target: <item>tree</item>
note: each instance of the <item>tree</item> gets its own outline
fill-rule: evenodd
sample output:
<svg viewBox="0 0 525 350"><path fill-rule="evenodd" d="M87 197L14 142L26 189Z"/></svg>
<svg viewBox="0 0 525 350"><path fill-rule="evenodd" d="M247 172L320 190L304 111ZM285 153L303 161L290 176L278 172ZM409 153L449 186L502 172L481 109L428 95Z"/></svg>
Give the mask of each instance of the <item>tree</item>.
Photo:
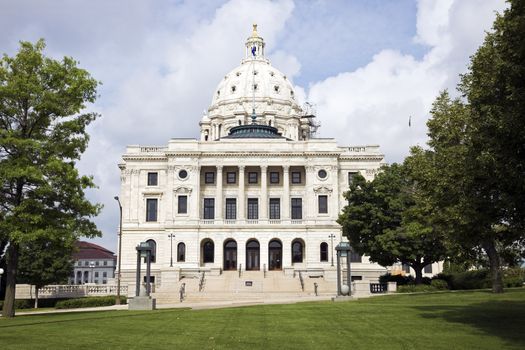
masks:
<svg viewBox="0 0 525 350"><path fill-rule="evenodd" d="M73 270L73 263L72 256L74 248L74 241L70 241L71 237L61 237L58 239L51 240L47 239L39 239L25 243L24 245L20 246L19 259L18 276L17 280L21 283L27 283L35 286L35 302L34 307L38 309L38 289L50 284L61 284L66 283Z"/></svg>
<svg viewBox="0 0 525 350"><path fill-rule="evenodd" d="M434 228L431 223L432 211L429 204L421 194L417 184L410 175L411 168L406 165L393 164L382 168L382 172L372 181L368 182L361 176L356 177L345 197L348 203L339 217L338 222L342 226L344 235L347 236L353 248L359 253L369 255L371 260L385 266L391 265L397 262L410 265L415 271L417 284L422 283L422 271L424 266L442 260L445 256L446 251L443 241L443 235Z"/></svg>
<svg viewBox="0 0 525 350"><path fill-rule="evenodd" d="M4 317L13 317L16 280L21 247L31 241L85 236L92 237L100 234L91 218L99 213L101 206L92 204L85 198L84 189L95 187L92 178L79 175L75 163L86 149L89 138L85 129L98 115L94 113L83 113L86 103L95 101L98 82L91 77L88 72L77 67L77 62L67 56L60 61L43 56L45 42L41 40L36 43L21 42L19 52L13 57L4 55L0 62L0 233L8 242L6 257L7 273L6 291L3 312Z"/></svg>

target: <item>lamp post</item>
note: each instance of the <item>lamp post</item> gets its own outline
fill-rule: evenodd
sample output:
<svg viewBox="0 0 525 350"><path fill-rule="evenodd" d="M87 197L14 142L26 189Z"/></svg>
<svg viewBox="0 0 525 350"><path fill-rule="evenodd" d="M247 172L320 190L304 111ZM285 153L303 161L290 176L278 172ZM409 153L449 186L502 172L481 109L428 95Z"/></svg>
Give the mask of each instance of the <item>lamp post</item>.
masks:
<svg viewBox="0 0 525 350"><path fill-rule="evenodd" d="M117 269L118 267L117 280L117 294L115 303L116 305L120 305L120 295L121 273L121 262L122 230L122 206L118 196L115 196L114 199L118 202L120 215L119 216L119 229L118 250L118 264Z"/></svg>
<svg viewBox="0 0 525 350"><path fill-rule="evenodd" d="M173 267L173 238L175 238L175 234L171 233L167 236L170 238L170 267Z"/></svg>
<svg viewBox="0 0 525 350"><path fill-rule="evenodd" d="M1 294L2 280L2 276L4 272L4 271L1 267L0 269L0 296Z"/></svg>
<svg viewBox="0 0 525 350"><path fill-rule="evenodd" d="M331 240L331 265L333 268L334 264L334 255L333 257L334 253L333 240L335 237L335 235L333 233L328 236Z"/></svg>
<svg viewBox="0 0 525 350"><path fill-rule="evenodd" d="M342 296L346 295L350 296L352 295L351 288L351 268L350 264L351 256L351 247L349 242L341 242L336 246L337 256L337 295ZM346 278L347 284L343 286L343 280L341 274L344 271L341 266L343 258L346 258L347 271L346 272Z"/></svg>
<svg viewBox="0 0 525 350"><path fill-rule="evenodd" d="M89 264L89 266L91 270L91 283L94 283L94 271L95 263L94 261L90 261Z"/></svg>

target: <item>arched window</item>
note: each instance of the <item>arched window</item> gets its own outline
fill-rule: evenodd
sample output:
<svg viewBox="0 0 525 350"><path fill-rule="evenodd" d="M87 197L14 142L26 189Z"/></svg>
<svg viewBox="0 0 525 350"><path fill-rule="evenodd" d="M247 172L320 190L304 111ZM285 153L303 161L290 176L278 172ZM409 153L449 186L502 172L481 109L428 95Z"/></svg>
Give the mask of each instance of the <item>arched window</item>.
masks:
<svg viewBox="0 0 525 350"><path fill-rule="evenodd" d="M145 242L147 243L152 247L151 254L151 263L155 263L156 261L156 242L154 240L150 239ZM146 262L146 260L143 261Z"/></svg>
<svg viewBox="0 0 525 350"><path fill-rule="evenodd" d="M213 263L214 261L214 244L212 240L208 240L203 243L202 248L203 259L203 263Z"/></svg>
<svg viewBox="0 0 525 350"><path fill-rule="evenodd" d="M328 260L328 245L326 242L322 242L320 245L320 261L323 262L327 262Z"/></svg>
<svg viewBox="0 0 525 350"><path fill-rule="evenodd" d="M300 240L294 240L292 243L292 263L302 263L303 261L303 254L304 246L302 241Z"/></svg>
<svg viewBox="0 0 525 350"><path fill-rule="evenodd" d="M180 242L177 247L177 261L180 262L184 262L185 260L185 244L182 242Z"/></svg>

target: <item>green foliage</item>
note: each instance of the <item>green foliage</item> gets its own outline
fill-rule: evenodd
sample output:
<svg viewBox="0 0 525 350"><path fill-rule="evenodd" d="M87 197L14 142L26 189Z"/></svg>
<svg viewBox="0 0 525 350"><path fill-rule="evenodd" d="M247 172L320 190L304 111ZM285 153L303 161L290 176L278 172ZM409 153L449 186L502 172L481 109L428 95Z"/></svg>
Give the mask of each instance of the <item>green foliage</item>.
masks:
<svg viewBox="0 0 525 350"><path fill-rule="evenodd" d="M385 274L380 276L379 279L380 283L395 282L396 282L397 286L405 285L410 284L414 284L414 277L410 275L406 276L399 274L395 275L389 274L391 273L387 273Z"/></svg>
<svg viewBox="0 0 525 350"><path fill-rule="evenodd" d="M70 299L57 302L55 306L58 309L63 309L82 308L91 307L108 306L115 305L116 297L114 296L105 296L103 297L91 297ZM121 304L125 304L127 300L125 296L120 296Z"/></svg>
<svg viewBox="0 0 525 350"><path fill-rule="evenodd" d="M399 262L410 265L416 272L416 282L421 283L423 266L444 259L446 252L441 232L435 229L432 224L433 211L425 197L421 195L418 183L413 178L412 174L417 164L414 160L411 164L394 164L383 167L381 172L369 183L361 176L356 176L349 191L344 194L348 202L339 217L338 222L355 250L362 254L370 256L371 260L385 266Z"/></svg>
<svg viewBox="0 0 525 350"><path fill-rule="evenodd" d="M525 269L516 267L517 268L513 268L505 269L503 273L503 282L505 287L520 287L524 286L525 280Z"/></svg>
<svg viewBox="0 0 525 350"><path fill-rule="evenodd" d="M436 289L439 290L444 290L449 289L449 285L448 285L447 281L440 279L432 279L430 285Z"/></svg>
<svg viewBox="0 0 525 350"><path fill-rule="evenodd" d="M101 207L90 203L85 197L85 190L95 187L91 177L79 175L75 165L88 145L89 137L85 129L98 115L85 112L86 104L95 102L98 82L91 77L88 72L77 67L77 62L66 56L60 61L43 56L45 42L41 40L36 43L21 42L19 52L13 57L4 55L0 61L0 165L0 204L0 238L9 242L6 258L7 285L4 308L4 314L9 317L14 316L14 295L19 254L22 247L35 242L63 240L68 242L81 236L93 237L101 234L90 219L98 214Z"/></svg>
<svg viewBox="0 0 525 350"><path fill-rule="evenodd" d="M423 284L415 285L417 284L409 284L407 285L402 285L397 288L397 292L400 293L416 293L431 292L435 292L441 289L435 286L431 285Z"/></svg>

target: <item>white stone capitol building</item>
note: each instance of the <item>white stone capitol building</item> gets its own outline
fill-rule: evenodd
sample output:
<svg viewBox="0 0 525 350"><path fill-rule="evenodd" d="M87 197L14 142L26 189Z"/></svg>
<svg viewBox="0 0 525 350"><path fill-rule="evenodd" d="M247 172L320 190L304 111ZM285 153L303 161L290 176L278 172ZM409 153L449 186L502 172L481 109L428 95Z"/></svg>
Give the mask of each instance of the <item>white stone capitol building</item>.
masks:
<svg viewBox="0 0 525 350"><path fill-rule="evenodd" d="M121 170L121 199L123 210L122 241L122 280L133 286L137 261L135 248L140 242L153 241L155 246L154 259L151 270L157 290L176 284L183 277L204 271L210 276L226 275L228 270L281 272L282 276L295 276L293 271L333 280L335 268L332 263L333 249L341 239L341 229L336 220L345 203L343 195L354 175L358 173L371 180L384 160L378 146L338 146L335 139L314 137L317 126L313 115L298 105L292 85L284 74L272 66L264 54L264 42L254 27L253 33L246 41L246 54L240 65L224 76L214 92L211 105L200 123L200 139L171 139L166 146L128 146L119 166ZM367 257L353 256L352 273L355 279L377 279L386 269L368 261Z"/></svg>

